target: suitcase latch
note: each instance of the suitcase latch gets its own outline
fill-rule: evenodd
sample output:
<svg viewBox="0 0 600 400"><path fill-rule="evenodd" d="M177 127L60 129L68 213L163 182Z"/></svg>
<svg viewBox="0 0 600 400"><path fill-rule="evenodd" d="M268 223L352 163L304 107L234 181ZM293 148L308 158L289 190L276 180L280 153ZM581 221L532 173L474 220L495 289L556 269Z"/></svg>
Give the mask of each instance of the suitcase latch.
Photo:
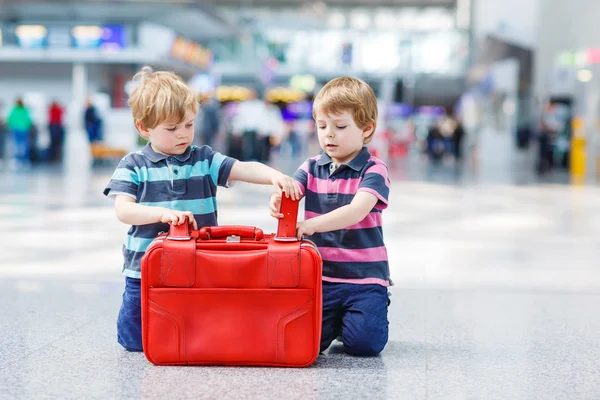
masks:
<svg viewBox="0 0 600 400"><path fill-rule="evenodd" d="M239 243L241 240L240 236L236 235L230 235L232 236L227 236L226 241L228 243Z"/></svg>

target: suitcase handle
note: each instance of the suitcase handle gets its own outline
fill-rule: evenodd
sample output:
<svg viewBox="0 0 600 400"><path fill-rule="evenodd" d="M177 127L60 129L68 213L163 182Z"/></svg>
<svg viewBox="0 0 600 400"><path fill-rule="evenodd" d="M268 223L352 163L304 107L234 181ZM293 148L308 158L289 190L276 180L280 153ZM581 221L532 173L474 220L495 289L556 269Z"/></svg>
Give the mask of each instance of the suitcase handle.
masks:
<svg viewBox="0 0 600 400"><path fill-rule="evenodd" d="M207 240L226 237L233 236L237 236L241 238L249 238L257 240L261 240L264 239L264 234L262 230L256 227L244 226L205 226L199 230L199 239Z"/></svg>
<svg viewBox="0 0 600 400"><path fill-rule="evenodd" d="M293 200L282 195L280 210L280 213L284 215L280 220L279 218L277 233L273 239L277 241L298 241L296 234L299 200Z"/></svg>
<svg viewBox="0 0 600 400"><path fill-rule="evenodd" d="M185 222L180 225L170 225L169 231L166 239L183 241L192 239L191 238L189 222L187 217L185 217Z"/></svg>

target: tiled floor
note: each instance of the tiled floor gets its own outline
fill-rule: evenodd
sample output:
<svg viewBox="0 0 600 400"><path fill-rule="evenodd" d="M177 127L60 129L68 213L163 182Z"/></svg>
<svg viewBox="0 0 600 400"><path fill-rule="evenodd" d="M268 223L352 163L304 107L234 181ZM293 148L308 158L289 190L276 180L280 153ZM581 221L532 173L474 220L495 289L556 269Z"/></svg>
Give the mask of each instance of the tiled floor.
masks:
<svg viewBox="0 0 600 400"><path fill-rule="evenodd" d="M392 186L391 205L384 215L386 240L390 254L393 280L390 342L380 357L369 359L349 357L336 345L308 369L154 367L142 355L124 352L115 340L115 320L123 287L120 247L127 228L115 219L110 202L100 194L110 172L75 171L65 176L56 172L0 173L0 398L115 399L128 398L327 399L598 399L600 395L600 272L597 261L600 248L600 189L549 184L514 185L512 178L491 186L468 178L453 179L452 170L442 168L425 175L397 174ZM251 224L273 232L276 223L267 214L268 188L241 185L219 192L220 223Z"/></svg>

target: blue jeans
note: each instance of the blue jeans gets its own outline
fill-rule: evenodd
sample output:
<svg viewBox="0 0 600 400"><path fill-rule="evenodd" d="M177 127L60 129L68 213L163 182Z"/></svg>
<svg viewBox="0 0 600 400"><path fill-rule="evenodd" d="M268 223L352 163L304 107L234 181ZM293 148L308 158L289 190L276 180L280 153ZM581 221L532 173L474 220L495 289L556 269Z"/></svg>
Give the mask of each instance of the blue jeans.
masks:
<svg viewBox="0 0 600 400"><path fill-rule="evenodd" d="M141 287L140 289L141 280L133 278L125 277L125 290L123 296L123 301L117 319L117 335L118 341L127 351L142 351L141 307Z"/></svg>
<svg viewBox="0 0 600 400"><path fill-rule="evenodd" d="M376 356L381 352L387 343L388 339L389 323L387 317L389 301L387 288L376 284L369 285L323 282L323 315L321 345L321 351L326 350L334 339L341 335L346 353L357 356Z"/></svg>
<svg viewBox="0 0 600 400"><path fill-rule="evenodd" d="M12 130L12 134L14 149L14 158L18 161L22 163L27 163L31 161L30 147L29 132L20 130Z"/></svg>

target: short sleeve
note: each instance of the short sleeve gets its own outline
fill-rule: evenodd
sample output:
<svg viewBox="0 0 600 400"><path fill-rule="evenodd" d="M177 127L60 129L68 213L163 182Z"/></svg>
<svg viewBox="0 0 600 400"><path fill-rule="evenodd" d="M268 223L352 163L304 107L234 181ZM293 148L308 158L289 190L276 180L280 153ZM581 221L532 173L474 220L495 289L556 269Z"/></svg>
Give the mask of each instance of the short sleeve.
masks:
<svg viewBox="0 0 600 400"><path fill-rule="evenodd" d="M306 189L308 184L309 166L309 160L306 160L298 169L294 174L294 178L300 185L303 197L306 193Z"/></svg>
<svg viewBox="0 0 600 400"><path fill-rule="evenodd" d="M139 177L138 173L139 169L134 163L132 157L128 155L122 159L119 163L103 193L107 196L113 197L117 194L122 194L130 196L137 199L137 194L139 183Z"/></svg>
<svg viewBox="0 0 600 400"><path fill-rule="evenodd" d="M211 151L208 157L209 163L209 172L212 182L217 186L227 187L230 174L233 165L237 160L234 158L226 156L218 152Z"/></svg>
<svg viewBox="0 0 600 400"><path fill-rule="evenodd" d="M374 208L381 210L387 208L390 184L387 166L379 161L365 171L357 192L368 192L375 196L378 200L378 201Z"/></svg>

